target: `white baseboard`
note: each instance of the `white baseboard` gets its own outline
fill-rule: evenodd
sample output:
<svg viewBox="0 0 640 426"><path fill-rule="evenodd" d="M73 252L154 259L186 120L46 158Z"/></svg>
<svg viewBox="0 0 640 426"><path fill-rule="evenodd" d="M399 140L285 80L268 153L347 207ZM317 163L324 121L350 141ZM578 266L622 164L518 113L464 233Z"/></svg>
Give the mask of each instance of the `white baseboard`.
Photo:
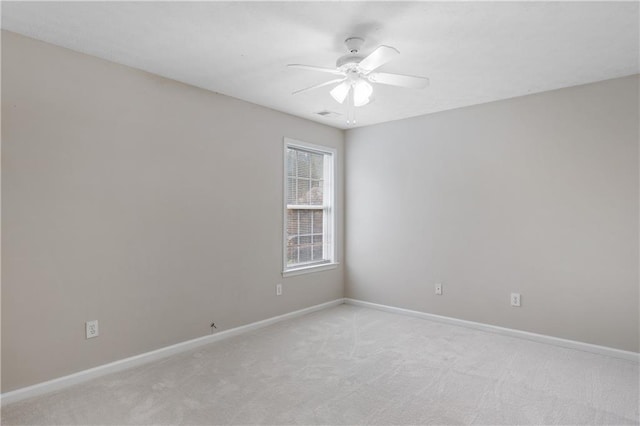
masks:
<svg viewBox="0 0 640 426"><path fill-rule="evenodd" d="M640 362L640 354L635 352L628 351L602 346L544 335L513 329L443 316L379 304L353 299L345 298L344 303L352 305L370 308L395 313L402 314L453 325L466 327L513 337L574 349L617 358L631 361Z"/></svg>
<svg viewBox="0 0 640 426"><path fill-rule="evenodd" d="M344 303L344 299L337 299L332 301L313 306L292 312L223 331L158 349L82 371L48 381L4 393L0 397L2 405L13 403L27 398L62 389L78 383L143 364L204 345L235 336L285 320L301 316L316 311L339 305Z"/></svg>
<svg viewBox="0 0 640 426"><path fill-rule="evenodd" d="M633 352L533 333L475 322L384 305L348 298L331 301L249 324L176 344L75 373L48 381L0 394L1 405L5 405L38 395L58 390L92 379L140 365L201 346L261 328L281 321L301 316L316 311L339 305L343 303L426 319L443 323L471 328L518 338L599 354L636 362L640 362L640 354Z"/></svg>

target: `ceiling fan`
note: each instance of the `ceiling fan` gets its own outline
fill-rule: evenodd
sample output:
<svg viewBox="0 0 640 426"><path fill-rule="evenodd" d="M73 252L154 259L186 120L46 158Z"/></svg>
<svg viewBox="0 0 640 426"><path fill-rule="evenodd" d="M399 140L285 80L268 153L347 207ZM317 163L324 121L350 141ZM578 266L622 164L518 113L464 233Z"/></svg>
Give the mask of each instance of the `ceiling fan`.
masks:
<svg viewBox="0 0 640 426"><path fill-rule="evenodd" d="M424 77L413 76L380 72L375 72L375 70L399 55L399 50L382 44L366 57L358 53L365 40L356 36L344 40L349 53L339 58L336 63L336 68L328 68L298 64L289 64L290 67L322 72L339 76L341 77L293 92L294 95L338 83L329 93L338 103L343 104L346 100L355 107L365 106L369 102L374 89L370 83L377 83L406 88L419 89L426 87L429 83L428 79Z"/></svg>

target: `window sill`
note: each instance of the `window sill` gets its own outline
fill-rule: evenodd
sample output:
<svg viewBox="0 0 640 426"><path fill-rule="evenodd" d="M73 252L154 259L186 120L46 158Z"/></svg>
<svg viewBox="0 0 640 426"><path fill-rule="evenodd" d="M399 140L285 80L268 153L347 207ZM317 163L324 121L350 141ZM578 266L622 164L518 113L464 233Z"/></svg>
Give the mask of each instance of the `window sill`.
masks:
<svg viewBox="0 0 640 426"><path fill-rule="evenodd" d="M328 263L317 265L310 266L287 270L282 272L282 277L287 277L317 272L334 269L338 268L339 262L335 262L333 263Z"/></svg>

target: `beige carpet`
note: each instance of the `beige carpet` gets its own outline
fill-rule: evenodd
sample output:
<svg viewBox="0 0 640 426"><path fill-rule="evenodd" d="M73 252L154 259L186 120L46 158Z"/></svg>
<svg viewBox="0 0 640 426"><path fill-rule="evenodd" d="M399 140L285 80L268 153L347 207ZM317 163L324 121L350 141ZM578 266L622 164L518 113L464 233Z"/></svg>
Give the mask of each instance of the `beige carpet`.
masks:
<svg viewBox="0 0 640 426"><path fill-rule="evenodd" d="M341 305L146 365L110 375L54 393L12 404L2 408L2 424L62 424L66 425L109 424L501 424L638 424L638 364L617 359L359 307Z"/></svg>

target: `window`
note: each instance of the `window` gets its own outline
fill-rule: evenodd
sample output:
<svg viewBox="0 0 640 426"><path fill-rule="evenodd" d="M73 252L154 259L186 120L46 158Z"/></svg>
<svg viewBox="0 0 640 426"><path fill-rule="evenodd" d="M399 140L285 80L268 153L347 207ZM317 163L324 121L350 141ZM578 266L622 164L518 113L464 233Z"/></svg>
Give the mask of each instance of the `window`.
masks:
<svg viewBox="0 0 640 426"><path fill-rule="evenodd" d="M304 143L285 138L284 155L285 168L284 245L284 261L283 274L312 271L322 267L335 266L335 246L334 242L335 218L335 178L334 171L335 153L334 149Z"/></svg>

